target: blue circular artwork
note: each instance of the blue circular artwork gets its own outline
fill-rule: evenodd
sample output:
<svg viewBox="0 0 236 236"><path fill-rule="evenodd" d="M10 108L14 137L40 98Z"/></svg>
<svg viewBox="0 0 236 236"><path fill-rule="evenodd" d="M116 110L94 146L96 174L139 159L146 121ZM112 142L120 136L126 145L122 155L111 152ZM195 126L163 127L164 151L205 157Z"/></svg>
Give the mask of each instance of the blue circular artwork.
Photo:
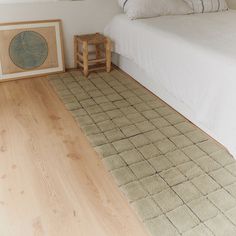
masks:
<svg viewBox="0 0 236 236"><path fill-rule="evenodd" d="M44 63L48 56L48 46L46 41L44 37L40 34L36 32L32 31L25 31L16 35L12 40L10 44L9 50L9 54L12 61L16 66L22 69L27 70L31 70L36 68L40 66Z"/></svg>

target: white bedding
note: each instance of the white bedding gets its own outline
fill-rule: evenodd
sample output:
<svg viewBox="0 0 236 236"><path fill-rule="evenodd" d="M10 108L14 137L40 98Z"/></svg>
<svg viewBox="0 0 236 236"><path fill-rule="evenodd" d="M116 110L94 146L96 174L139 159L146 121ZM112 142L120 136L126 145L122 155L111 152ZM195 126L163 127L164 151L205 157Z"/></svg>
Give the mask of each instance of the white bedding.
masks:
<svg viewBox="0 0 236 236"><path fill-rule="evenodd" d="M128 20L125 15L117 15L105 29L105 34L111 37L115 44L114 51L119 54L133 61L138 66L145 71L148 77L139 79L139 82L156 94L220 142L236 157L236 29L235 25L236 19L236 11L231 10L226 12L211 13L176 16L168 16L132 21Z"/></svg>

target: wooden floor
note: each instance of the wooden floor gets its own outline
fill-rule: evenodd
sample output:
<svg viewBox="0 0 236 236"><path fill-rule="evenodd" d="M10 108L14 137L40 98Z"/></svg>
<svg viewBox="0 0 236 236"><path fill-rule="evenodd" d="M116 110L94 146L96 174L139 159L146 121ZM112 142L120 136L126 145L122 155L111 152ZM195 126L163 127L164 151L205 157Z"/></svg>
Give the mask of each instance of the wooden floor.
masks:
<svg viewBox="0 0 236 236"><path fill-rule="evenodd" d="M122 236L143 236L147 234L110 176L105 170L101 162L88 143L70 114L66 110L46 81L40 79L30 79L13 82L0 83L0 236L30 236L35 235L64 236Z"/></svg>

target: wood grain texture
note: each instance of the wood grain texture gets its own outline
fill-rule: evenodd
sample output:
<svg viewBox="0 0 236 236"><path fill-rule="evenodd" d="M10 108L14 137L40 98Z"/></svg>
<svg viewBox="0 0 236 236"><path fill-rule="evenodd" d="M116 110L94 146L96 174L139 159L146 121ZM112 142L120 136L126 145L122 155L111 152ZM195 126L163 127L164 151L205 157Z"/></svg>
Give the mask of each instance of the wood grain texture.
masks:
<svg viewBox="0 0 236 236"><path fill-rule="evenodd" d="M1 112L0 121L0 220L1 224L0 231L0 236L30 236L34 235L67 236L73 235L93 236L121 236L142 236L147 235L123 196L116 186L111 177L105 170L100 160L90 146L77 125L52 90L47 81L40 78L0 83L0 108Z"/></svg>

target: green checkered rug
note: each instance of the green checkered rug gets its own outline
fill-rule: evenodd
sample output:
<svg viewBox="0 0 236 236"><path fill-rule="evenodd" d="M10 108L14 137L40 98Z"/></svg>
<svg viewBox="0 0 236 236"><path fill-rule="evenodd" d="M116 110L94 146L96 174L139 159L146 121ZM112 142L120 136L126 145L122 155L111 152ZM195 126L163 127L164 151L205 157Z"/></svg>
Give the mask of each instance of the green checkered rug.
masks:
<svg viewBox="0 0 236 236"><path fill-rule="evenodd" d="M225 149L166 104L131 78L117 70L113 70L110 74L106 73L94 73L87 79L77 71L47 77L49 81L64 104L74 117L110 172L120 189L125 195L133 208L152 236L163 236L182 235L187 236L218 235L227 236L236 235L236 162Z"/></svg>

